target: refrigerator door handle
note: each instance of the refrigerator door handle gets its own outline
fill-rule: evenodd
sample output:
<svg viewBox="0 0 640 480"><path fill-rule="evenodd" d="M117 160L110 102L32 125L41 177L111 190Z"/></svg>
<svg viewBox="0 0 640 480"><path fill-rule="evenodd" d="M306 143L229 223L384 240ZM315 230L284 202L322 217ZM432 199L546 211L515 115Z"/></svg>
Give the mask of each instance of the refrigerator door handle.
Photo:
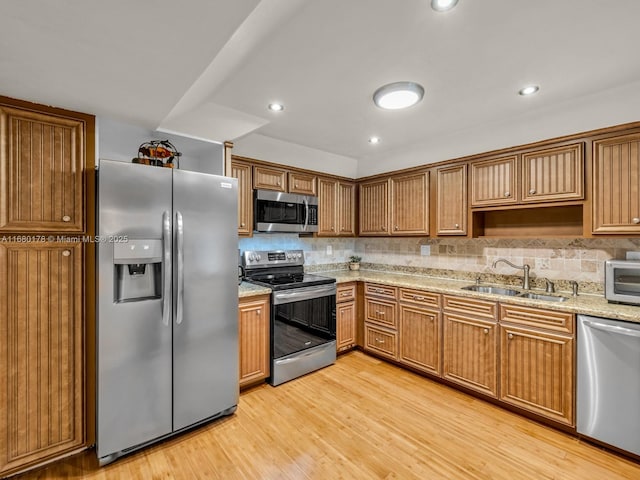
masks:
<svg viewBox="0 0 640 480"><path fill-rule="evenodd" d="M184 296L184 253L183 249L184 239L184 231L183 218L181 213L177 210L176 215L176 222L177 230L176 239L177 261L177 305L176 324L181 325L183 318Z"/></svg>
<svg viewBox="0 0 640 480"><path fill-rule="evenodd" d="M628 328L626 328L614 325L610 325L591 321L587 320L583 320L583 323L593 328L611 333L635 337L640 337L640 331Z"/></svg>
<svg viewBox="0 0 640 480"><path fill-rule="evenodd" d="M164 211L162 219L163 262L162 266L163 270L162 288L163 292L162 313L163 324L168 327L171 314L170 298L171 300L171 217L169 211Z"/></svg>

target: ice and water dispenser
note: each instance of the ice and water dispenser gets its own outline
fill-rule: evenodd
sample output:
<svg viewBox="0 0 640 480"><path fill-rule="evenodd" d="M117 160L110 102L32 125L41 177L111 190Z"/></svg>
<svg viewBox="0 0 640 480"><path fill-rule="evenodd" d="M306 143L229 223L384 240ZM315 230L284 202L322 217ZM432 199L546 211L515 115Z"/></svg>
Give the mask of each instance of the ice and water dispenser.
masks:
<svg viewBox="0 0 640 480"><path fill-rule="evenodd" d="M114 243L114 259L115 299L116 303L137 301L157 298L161 298L162 284L162 240L150 239L130 239L125 243Z"/></svg>

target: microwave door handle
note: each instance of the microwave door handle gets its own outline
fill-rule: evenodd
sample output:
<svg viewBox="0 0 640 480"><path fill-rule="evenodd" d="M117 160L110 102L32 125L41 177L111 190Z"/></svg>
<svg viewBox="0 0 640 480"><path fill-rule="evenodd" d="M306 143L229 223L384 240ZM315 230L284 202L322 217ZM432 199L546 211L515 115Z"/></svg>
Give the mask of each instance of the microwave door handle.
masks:
<svg viewBox="0 0 640 480"><path fill-rule="evenodd" d="M309 204L307 199L305 197L303 200L305 207L305 218L304 223L303 230L306 231L308 226L309 212Z"/></svg>
<svg viewBox="0 0 640 480"><path fill-rule="evenodd" d="M168 327L171 314L171 228L171 217L169 211L164 211L162 219L162 226L163 256L162 269L163 273L162 284L163 293L162 312L162 320L164 325Z"/></svg>

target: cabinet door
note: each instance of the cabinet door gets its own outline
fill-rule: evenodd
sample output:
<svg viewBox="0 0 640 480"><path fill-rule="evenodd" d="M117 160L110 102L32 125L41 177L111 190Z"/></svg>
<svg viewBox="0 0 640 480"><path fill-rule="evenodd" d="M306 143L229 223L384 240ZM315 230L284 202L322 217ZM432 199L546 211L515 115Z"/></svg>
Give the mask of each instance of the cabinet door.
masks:
<svg viewBox="0 0 640 480"><path fill-rule="evenodd" d="M467 231L467 186L466 165L458 165L451 167L441 168L437 170L437 235L466 235Z"/></svg>
<svg viewBox="0 0 640 480"><path fill-rule="evenodd" d="M285 170L263 166L254 166L253 171L253 189L264 189L285 192L287 191L287 173Z"/></svg>
<svg viewBox="0 0 640 480"><path fill-rule="evenodd" d="M537 202L579 200L584 198L584 174L583 143L537 151L522 155L522 202Z"/></svg>
<svg viewBox="0 0 640 480"><path fill-rule="evenodd" d="M239 327L240 383L241 387L267 378L270 373L270 361L269 357L270 341L270 326L269 297L263 297L259 299L242 300L239 304Z"/></svg>
<svg viewBox="0 0 640 480"><path fill-rule="evenodd" d="M335 236L338 234L336 217L337 213L337 181L333 180L320 178L318 182L318 203L318 236Z"/></svg>
<svg viewBox="0 0 640 480"><path fill-rule="evenodd" d="M337 305L337 320L336 324L337 330L337 350L338 352L352 348L356 343L356 304L354 300L349 302L343 303Z"/></svg>
<svg viewBox="0 0 640 480"><path fill-rule="evenodd" d="M418 369L436 375L440 375L440 312L407 305L400 305L399 345L399 361Z"/></svg>
<svg viewBox="0 0 640 480"><path fill-rule="evenodd" d="M443 313L444 335L443 375L446 379L482 393L493 397L497 397L497 324L484 321L470 317Z"/></svg>
<svg viewBox="0 0 640 480"><path fill-rule="evenodd" d="M516 186L516 156L471 163L471 207L477 207L495 205L503 205L512 204L517 202Z"/></svg>
<svg viewBox="0 0 640 480"><path fill-rule="evenodd" d="M316 184L317 178L313 175L294 172L289 172L289 192L294 193L306 195L316 195Z"/></svg>
<svg viewBox="0 0 640 480"><path fill-rule="evenodd" d="M635 134L594 142L593 177L593 233L621 233L640 234L640 134Z"/></svg>
<svg viewBox="0 0 640 480"><path fill-rule="evenodd" d="M340 236L355 236L356 232L355 208L356 208L355 194L356 190L355 184L339 182L338 184L337 201L337 227Z"/></svg>
<svg viewBox="0 0 640 480"><path fill-rule="evenodd" d="M500 325L501 347L501 387L500 400L544 416L553 420L573 426L575 424L573 408L574 400L573 337L521 327Z"/></svg>
<svg viewBox="0 0 640 480"><path fill-rule="evenodd" d="M242 236L251 236L253 231L253 201L252 180L251 176L252 170L251 166L237 162L231 161L231 176L238 179L238 234Z"/></svg>
<svg viewBox="0 0 640 480"><path fill-rule="evenodd" d="M390 184L391 194L391 234L396 235L428 235L429 231L429 172L420 172L422 173L391 178Z"/></svg>
<svg viewBox="0 0 640 480"><path fill-rule="evenodd" d="M0 339L0 470L1 474L47 460L82 447L85 443L84 410L84 380L83 319L82 244L75 242L45 243L0 243L0 250Z"/></svg>
<svg viewBox="0 0 640 480"><path fill-rule="evenodd" d="M67 232L84 232L84 216L83 212L84 192L83 172L85 163L85 147L84 143L85 121L71 119L0 106L0 230L7 231L34 232L54 231Z"/></svg>
<svg viewBox="0 0 640 480"><path fill-rule="evenodd" d="M383 180L360 185L360 235L388 235L389 233L388 180Z"/></svg>

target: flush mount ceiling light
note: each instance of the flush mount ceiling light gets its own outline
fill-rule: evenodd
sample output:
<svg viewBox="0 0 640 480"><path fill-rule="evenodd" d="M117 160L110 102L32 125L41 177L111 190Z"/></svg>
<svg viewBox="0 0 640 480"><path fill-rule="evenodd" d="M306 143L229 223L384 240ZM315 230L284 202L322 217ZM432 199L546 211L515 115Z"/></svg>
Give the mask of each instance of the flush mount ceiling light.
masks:
<svg viewBox="0 0 640 480"><path fill-rule="evenodd" d="M278 103L271 103L268 105L268 109L275 112L279 112L284 110L284 106L282 104Z"/></svg>
<svg viewBox="0 0 640 480"><path fill-rule="evenodd" d="M524 96L526 96L534 94L538 92L539 90L539 86L535 85L532 85L524 87L518 91L519 95Z"/></svg>
<svg viewBox="0 0 640 480"><path fill-rule="evenodd" d="M380 108L393 110L406 108L411 106L422 100L424 93L424 88L419 84L412 82L395 82L381 87L376 90L373 96L374 103Z"/></svg>
<svg viewBox="0 0 640 480"><path fill-rule="evenodd" d="M450 10L455 7L459 0L431 0L431 6L435 11L442 12Z"/></svg>
<svg viewBox="0 0 640 480"><path fill-rule="evenodd" d="M380 138L375 136L373 136L369 138L368 142L372 144L378 144L380 142Z"/></svg>

